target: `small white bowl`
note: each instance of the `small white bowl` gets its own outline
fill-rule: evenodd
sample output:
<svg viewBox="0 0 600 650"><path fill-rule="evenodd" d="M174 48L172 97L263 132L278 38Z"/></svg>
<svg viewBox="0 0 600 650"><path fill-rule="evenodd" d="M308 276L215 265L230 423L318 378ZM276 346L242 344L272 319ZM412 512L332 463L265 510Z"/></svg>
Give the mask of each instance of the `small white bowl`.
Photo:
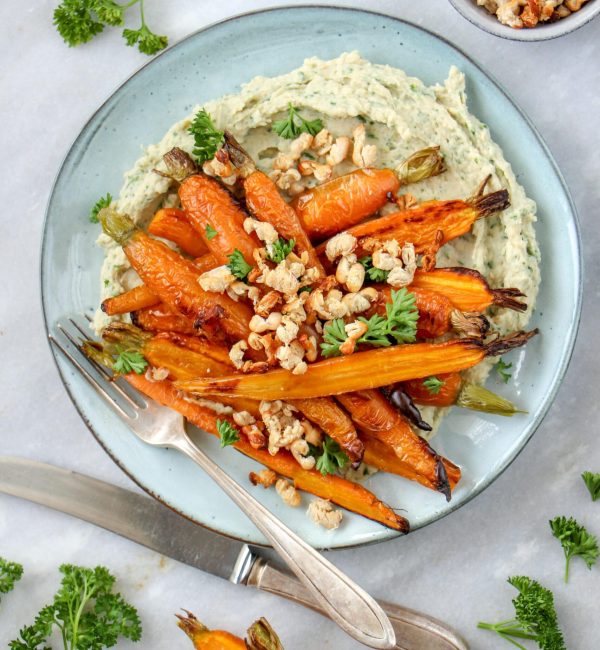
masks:
<svg viewBox="0 0 600 650"><path fill-rule="evenodd" d="M541 23L535 27L529 28L516 29L503 24L498 20L496 16L490 13L483 7L477 5L476 0L449 0L456 10L465 18L478 27L494 35L511 40L528 41L539 41L552 39L571 32L588 23L600 13L600 0L590 0L578 11L564 18L552 23Z"/></svg>

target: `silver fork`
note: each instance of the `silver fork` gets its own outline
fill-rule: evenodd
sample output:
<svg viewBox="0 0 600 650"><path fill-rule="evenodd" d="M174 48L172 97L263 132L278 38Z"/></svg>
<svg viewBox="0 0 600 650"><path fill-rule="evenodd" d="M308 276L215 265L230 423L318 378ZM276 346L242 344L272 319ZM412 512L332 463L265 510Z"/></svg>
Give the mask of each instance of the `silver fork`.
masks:
<svg viewBox="0 0 600 650"><path fill-rule="evenodd" d="M127 384L122 385L104 368L88 359L81 350L80 339L89 339L89 318L73 316L60 319L55 326L55 332L48 335L51 341L122 420L143 441L152 445L177 449L192 459L212 478L248 517L270 542L283 560L310 592L332 620L351 636L365 645L375 648L395 648L395 634L389 619L375 600L286 526L236 482L191 441L185 430L183 416L146 398Z"/></svg>

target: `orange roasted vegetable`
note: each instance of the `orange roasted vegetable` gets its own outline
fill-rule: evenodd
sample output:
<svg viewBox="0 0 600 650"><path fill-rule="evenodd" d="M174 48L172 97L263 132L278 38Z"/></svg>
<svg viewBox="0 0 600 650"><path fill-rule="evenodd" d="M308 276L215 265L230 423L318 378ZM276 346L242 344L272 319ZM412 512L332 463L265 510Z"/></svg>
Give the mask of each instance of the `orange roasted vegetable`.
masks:
<svg viewBox="0 0 600 650"><path fill-rule="evenodd" d="M522 345L538 331L518 332L485 344L478 340L462 339L439 343L422 343L408 344L357 352L312 363L304 374L295 375L284 369L272 370L259 374L200 379L175 383L179 389L201 395L218 395L226 394L260 400L299 399L332 395L384 386L401 381L461 370L474 366L488 356L495 356Z"/></svg>
<svg viewBox="0 0 600 650"><path fill-rule="evenodd" d="M408 422L385 398L378 390L366 390L338 395L337 399L346 409L361 432L380 441L389 447L406 468L405 473L400 473L405 477L419 482L427 487L442 492L450 500L451 490L460 478L460 469L450 462L438 456L426 441L415 433Z"/></svg>
<svg viewBox="0 0 600 650"><path fill-rule="evenodd" d="M460 373L446 373L436 375L437 379L443 382L437 393L431 392L423 383L424 379L415 379L403 383L402 387L415 402L424 405L438 406L438 407L454 405L462 387L463 380Z"/></svg>
<svg viewBox="0 0 600 650"><path fill-rule="evenodd" d="M350 228L375 212L386 204L389 192L395 195L401 184L393 170L366 168L356 170L310 189L297 197L292 204L310 238L318 241Z"/></svg>
<svg viewBox="0 0 600 650"><path fill-rule="evenodd" d="M233 444L241 452L276 472L292 480L297 488L311 493L321 498L330 500L338 505L396 530L406 533L409 529L408 522L361 485L356 484L336 475L323 475L315 470L303 470L290 453L283 449L273 456L266 449L254 449L244 437ZM216 422L219 417L214 411L187 401L180 397L176 388L169 381L150 382L144 376L131 373L126 376L127 381L139 390L161 404L172 408L180 413L196 426L214 435L218 435ZM230 420L226 415L220 418Z"/></svg>
<svg viewBox="0 0 600 650"><path fill-rule="evenodd" d="M216 258L212 253L207 253L199 257L194 260L194 265L198 270L200 274L213 269L220 265Z"/></svg>
<svg viewBox="0 0 600 650"><path fill-rule="evenodd" d="M304 399L288 401L294 406L300 410L307 418L316 424L330 437L337 442L348 455L352 461L361 460L363 452L363 445L350 418L335 402L332 398L324 397L322 398Z"/></svg>
<svg viewBox="0 0 600 650"><path fill-rule="evenodd" d="M107 315L111 316L126 313L143 309L156 304L160 301L156 294L143 284L121 294L104 300L101 304L101 308Z"/></svg>
<svg viewBox="0 0 600 650"><path fill-rule="evenodd" d="M491 289L485 278L477 271L461 267L450 267L446 268L438 268L428 272L417 270L409 289L418 288L434 291L445 296L460 310L464 312L482 312L492 305L509 308L521 312L527 310L527 305L516 299L526 297L519 289L512 288Z"/></svg>
<svg viewBox="0 0 600 650"><path fill-rule="evenodd" d="M471 200L427 201L415 207L392 213L360 224L348 229L349 232L359 239L369 237L381 241L395 239L401 244L408 242L413 243L417 254L427 253L455 238L470 232L475 221L503 210L510 205L507 190L500 190ZM438 241L438 231L442 232L441 241ZM322 252L319 246L318 252Z"/></svg>
<svg viewBox="0 0 600 650"><path fill-rule="evenodd" d="M205 292L198 283L198 270L193 264L161 242L150 237L140 229L127 217L109 208L104 208L98 215L105 232L121 245L130 263L148 288L159 297L160 301L194 321L194 326L213 333L221 328L229 338L235 341L248 336L249 332L248 324L252 315L251 308L241 303L236 303L227 296L215 293Z"/></svg>
<svg viewBox="0 0 600 650"><path fill-rule="evenodd" d="M181 251L193 257L199 257L209 252L208 249L202 238L190 223L184 210L176 208L162 208L157 211L148 227L148 232L153 235L169 240L175 243Z"/></svg>
<svg viewBox="0 0 600 650"><path fill-rule="evenodd" d="M247 263L254 263L253 252L259 244L258 240L253 236L246 233L243 226L244 221L248 216L228 191L217 181L203 174L195 174L187 178L181 183L179 191L182 207L186 212L191 223L204 240L208 249L215 257L219 264L228 264L228 257L237 249L241 251ZM212 236L208 235L207 228L211 232L217 232Z"/></svg>
<svg viewBox="0 0 600 650"><path fill-rule="evenodd" d="M192 641L196 650L247 650L244 640L224 630L210 630L199 621L191 612L185 610L186 616L176 614L178 620L178 627L183 630Z"/></svg>
<svg viewBox="0 0 600 650"><path fill-rule="evenodd" d="M191 335L197 334L197 330L194 326L194 322L185 316L163 304L159 303L150 307L131 312L131 319L133 324L146 331L153 332L171 331Z"/></svg>

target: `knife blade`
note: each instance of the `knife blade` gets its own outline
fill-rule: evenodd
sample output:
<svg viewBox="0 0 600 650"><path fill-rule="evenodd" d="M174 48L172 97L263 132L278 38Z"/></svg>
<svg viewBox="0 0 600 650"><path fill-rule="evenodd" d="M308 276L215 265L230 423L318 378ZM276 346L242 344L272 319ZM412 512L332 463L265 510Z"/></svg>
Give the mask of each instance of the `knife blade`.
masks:
<svg viewBox="0 0 600 650"><path fill-rule="evenodd" d="M127 538L164 555L237 584L249 586L280 596L324 614L296 578L274 565L265 552L240 541L221 536L187 519L154 499L85 475L44 463L23 458L0 456L0 492L38 503L86 521ZM466 642L445 624L424 614L393 604L379 601L390 619L396 633L397 649L403 650L469 650Z"/></svg>

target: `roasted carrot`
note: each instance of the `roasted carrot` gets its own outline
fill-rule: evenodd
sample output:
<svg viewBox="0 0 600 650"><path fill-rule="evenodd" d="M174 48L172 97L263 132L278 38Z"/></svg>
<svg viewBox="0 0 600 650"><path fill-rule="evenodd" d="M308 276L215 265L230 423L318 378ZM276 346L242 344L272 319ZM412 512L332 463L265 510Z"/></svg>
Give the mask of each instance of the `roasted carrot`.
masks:
<svg viewBox="0 0 600 650"><path fill-rule="evenodd" d="M181 348L190 350L219 362L223 366L229 368L230 373L234 367L229 356L229 350L227 346L221 344L213 339L209 339L202 337L185 335L180 333L170 332L161 332L154 337L157 339L162 339L167 340Z"/></svg>
<svg viewBox="0 0 600 650"><path fill-rule="evenodd" d="M161 332L166 331L192 335L198 332L192 320L176 311L163 304L159 303L150 307L131 312L131 320L137 326L146 331L153 332Z"/></svg>
<svg viewBox="0 0 600 650"><path fill-rule="evenodd" d="M216 258L212 253L207 253L199 257L194 260L194 266L198 269L199 273L203 273L219 266L219 263Z"/></svg>
<svg viewBox="0 0 600 650"><path fill-rule="evenodd" d="M439 388L438 392L433 392L425 386L422 379L416 379L407 381L402 384L403 388L416 403L441 407L444 406L449 406L455 403L461 388L463 380L459 372L453 373L445 373L436 375L436 377L442 384Z"/></svg>
<svg viewBox="0 0 600 650"><path fill-rule="evenodd" d="M273 456L266 450L253 448L245 438L241 438L233 445L241 452L276 472L294 481L296 487L311 493L391 528L406 533L409 529L408 521L396 513L362 486L351 482L336 475L323 475L315 470L304 470L296 461L290 453L283 449ZM189 402L180 397L176 388L169 381L150 382L144 376L131 373L126 376L127 381L139 390L161 404L177 411L198 427L214 435L218 435L216 423L217 419L228 419L227 416L219 416L213 411L194 403Z"/></svg>
<svg viewBox="0 0 600 650"><path fill-rule="evenodd" d="M469 201L457 200L424 202L416 207L403 210L357 225L346 230L359 239L368 237L383 241L394 239L401 243L410 242L414 244L417 253L425 253L437 246L442 245L455 238L469 232L476 220L498 212L509 206L508 191L500 190ZM438 243L438 234L441 230L442 236ZM321 254L321 246L316 250Z"/></svg>
<svg viewBox="0 0 600 650"><path fill-rule="evenodd" d="M387 202L389 193L395 193L400 188L400 183L395 173L389 169L376 169L366 168L356 170L315 187L298 196L292 204L306 231L313 240L318 241L350 228L378 210Z"/></svg>
<svg viewBox="0 0 600 650"><path fill-rule="evenodd" d="M327 435L333 439L345 450L352 461L361 460L363 452L363 445L359 438L355 427L350 418L335 402L332 398L324 397L325 398L302 399L288 402L297 408L310 420L319 426Z"/></svg>
<svg viewBox="0 0 600 650"><path fill-rule="evenodd" d="M149 289L159 297L160 301L194 321L194 326L210 332L221 328L230 339L237 340L247 337L249 333L248 324L252 315L250 308L242 303L236 303L227 296L203 291L198 282L198 271L192 262L185 259L163 243L150 237L140 229L127 217L109 208L105 208L99 215L104 231L121 245L130 263Z"/></svg>
<svg viewBox="0 0 600 650"><path fill-rule="evenodd" d="M143 309L156 304L160 301L157 295L150 289L143 284L121 294L104 300L101 304L101 308L106 314L110 316L122 314Z"/></svg>
<svg viewBox="0 0 600 650"><path fill-rule="evenodd" d="M338 395L337 399L346 409L361 432L386 444L407 468L406 477L415 480L432 489L443 492L449 500L451 489L460 478L460 470L454 464L438 456L426 441L415 433L408 422L385 398L378 390L366 390Z"/></svg>
<svg viewBox="0 0 600 650"><path fill-rule="evenodd" d="M538 331L521 332L484 344L479 340L462 339L439 343L417 343L370 350L324 360L309 364L306 374L295 375L286 370L278 369L258 374L176 382L179 389L202 395L215 395L228 394L262 400L284 399L288 400L326 396L384 386L401 381L461 370L474 366L488 356L495 356L522 345Z"/></svg>
<svg viewBox="0 0 600 650"><path fill-rule="evenodd" d="M477 271L461 267L450 267L446 268L439 268L428 272L417 270L409 289L420 288L434 291L445 296L460 310L466 312L482 312L492 305L509 308L521 312L527 310L527 305L517 299L526 297L519 289L511 288L491 289L485 278Z"/></svg>
<svg viewBox="0 0 600 650"><path fill-rule="evenodd" d="M178 627L183 630L193 643L196 650L247 650L244 640L224 630L210 630L204 625L190 612L186 611L186 617L176 614L178 620Z"/></svg>
<svg viewBox="0 0 600 650"><path fill-rule="evenodd" d="M244 221L248 216L235 200L233 196L217 181L203 174L196 174L189 177L182 182L179 189L179 194L182 206L195 229L202 237L207 247L221 265L228 263L228 257L236 249L240 250L249 265L253 263L253 251L259 244L258 240L253 236L246 233L243 226Z"/></svg>
<svg viewBox="0 0 600 650"><path fill-rule="evenodd" d="M203 240L195 229L190 223L185 211L177 208L162 208L157 211L148 227L148 232L153 235L169 240L175 243L181 251L193 257L199 257L209 252Z"/></svg>

